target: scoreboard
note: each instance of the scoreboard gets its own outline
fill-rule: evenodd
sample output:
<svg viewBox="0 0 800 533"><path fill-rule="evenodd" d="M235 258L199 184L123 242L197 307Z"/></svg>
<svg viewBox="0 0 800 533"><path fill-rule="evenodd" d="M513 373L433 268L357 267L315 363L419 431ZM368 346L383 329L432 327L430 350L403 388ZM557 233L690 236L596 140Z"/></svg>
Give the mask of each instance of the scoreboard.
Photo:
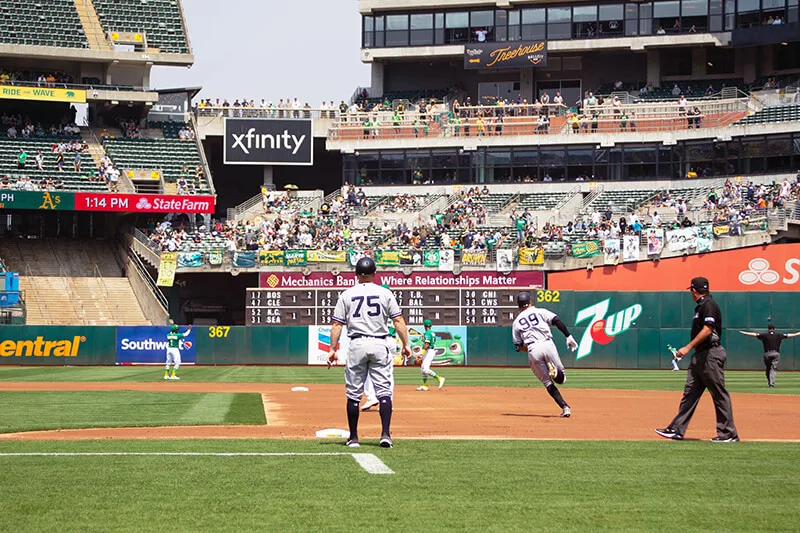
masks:
<svg viewBox="0 0 800 533"><path fill-rule="evenodd" d="M434 325L486 325L511 326L517 313L516 298L521 289L495 288L448 289L418 288L392 289L407 324L420 324L426 319L430 319ZM331 324L333 311L340 294L346 289L287 289L247 288L246 315L246 325L310 326Z"/></svg>

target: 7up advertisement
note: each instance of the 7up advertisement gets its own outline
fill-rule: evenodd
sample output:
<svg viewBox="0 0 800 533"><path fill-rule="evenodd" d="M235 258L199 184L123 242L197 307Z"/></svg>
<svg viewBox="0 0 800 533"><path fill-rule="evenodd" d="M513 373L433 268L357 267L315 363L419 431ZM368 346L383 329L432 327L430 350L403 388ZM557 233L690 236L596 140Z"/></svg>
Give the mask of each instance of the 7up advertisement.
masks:
<svg viewBox="0 0 800 533"><path fill-rule="evenodd" d="M579 310L575 319L575 325L589 324L580 339L576 356L578 360L591 355L595 343L601 345L607 345L614 341L616 337L628 331L642 313L642 306L637 303L609 314L610 298L606 298L598 303Z"/></svg>

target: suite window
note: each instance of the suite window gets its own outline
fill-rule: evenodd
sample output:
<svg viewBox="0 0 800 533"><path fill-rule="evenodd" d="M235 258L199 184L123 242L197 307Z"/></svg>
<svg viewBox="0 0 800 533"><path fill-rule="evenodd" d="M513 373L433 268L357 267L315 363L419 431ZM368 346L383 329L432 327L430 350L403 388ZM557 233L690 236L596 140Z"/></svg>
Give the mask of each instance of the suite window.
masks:
<svg viewBox="0 0 800 533"><path fill-rule="evenodd" d="M494 11L475 11L470 13L470 31L471 29L470 40L473 42L495 42Z"/></svg>
<svg viewBox="0 0 800 533"><path fill-rule="evenodd" d="M434 36L435 44L444 44L445 42L444 13L436 13L434 16Z"/></svg>
<svg viewBox="0 0 800 533"><path fill-rule="evenodd" d="M652 3L643 3L639 5L639 23L640 35L648 35L656 33L658 26L653 27L652 18Z"/></svg>
<svg viewBox="0 0 800 533"><path fill-rule="evenodd" d="M680 3L677 1L667 1L665 2L655 2L653 5L653 19L658 27L657 32L662 30L666 33L680 33Z"/></svg>
<svg viewBox="0 0 800 533"><path fill-rule="evenodd" d="M521 39L521 14L519 10L513 10L508 12L508 41L516 41Z"/></svg>
<svg viewBox="0 0 800 533"><path fill-rule="evenodd" d="M785 0L762 0L762 22L765 18L767 20L780 18L786 24L786 4Z"/></svg>
<svg viewBox="0 0 800 533"><path fill-rule="evenodd" d="M425 45L430 45L434 43L433 24L433 14L422 14L420 15L410 15L410 43L412 46Z"/></svg>
<svg viewBox="0 0 800 533"><path fill-rule="evenodd" d="M408 46L408 41L409 19L408 15L386 15L386 23L385 42L387 47L398 46Z"/></svg>
<svg viewBox="0 0 800 533"><path fill-rule="evenodd" d="M681 5L681 32L705 32L708 28L708 0L682 0Z"/></svg>
<svg viewBox="0 0 800 533"><path fill-rule="evenodd" d="M709 20L709 32L720 32L723 28L723 0L709 0L709 11L710 15Z"/></svg>
<svg viewBox="0 0 800 533"><path fill-rule="evenodd" d="M725 30L730 31L736 28L736 0L724 0L724 12Z"/></svg>
<svg viewBox="0 0 800 533"><path fill-rule="evenodd" d="M572 17L573 27L573 38L591 38L597 36L597 6L589 6L577 6L573 7L573 13Z"/></svg>
<svg viewBox="0 0 800 533"><path fill-rule="evenodd" d="M788 0L788 10L787 23L796 23L800 19L798 5L798 0Z"/></svg>
<svg viewBox="0 0 800 533"><path fill-rule="evenodd" d="M737 0L737 28L746 28L759 26L761 23L760 4L759 0Z"/></svg>
<svg viewBox="0 0 800 533"><path fill-rule="evenodd" d="M615 4L611 5L601 5L599 8L599 24L598 31L603 35L612 37L621 36L623 33L623 17L624 15L623 4Z"/></svg>
<svg viewBox="0 0 800 533"><path fill-rule="evenodd" d="M469 37L469 13L466 12L445 13L445 42L449 44L458 43L464 43L468 41Z"/></svg>
<svg viewBox="0 0 800 533"><path fill-rule="evenodd" d="M570 25L571 12L571 8L547 8L547 38L551 40L564 39L569 39L571 35L571 23Z"/></svg>
<svg viewBox="0 0 800 533"><path fill-rule="evenodd" d="M384 16L378 16L374 18L375 31L374 34L374 47L383 47L385 42L384 37Z"/></svg>
<svg viewBox="0 0 800 533"><path fill-rule="evenodd" d="M370 16L365 16L363 19L363 33L362 46L365 48L370 48L374 46L373 32L374 30L374 18Z"/></svg>
<svg viewBox="0 0 800 533"><path fill-rule="evenodd" d="M625 9L625 36L634 36L639 35L639 4L626 4Z"/></svg>
<svg viewBox="0 0 800 533"><path fill-rule="evenodd" d="M546 34L546 27L545 23L546 19L545 9L527 9L522 10L521 19L521 40L527 40L544 39Z"/></svg>
<svg viewBox="0 0 800 533"><path fill-rule="evenodd" d="M504 10L496 10L495 13L495 20L494 31L495 41L504 42L508 40L508 30L507 26L508 22L508 13Z"/></svg>

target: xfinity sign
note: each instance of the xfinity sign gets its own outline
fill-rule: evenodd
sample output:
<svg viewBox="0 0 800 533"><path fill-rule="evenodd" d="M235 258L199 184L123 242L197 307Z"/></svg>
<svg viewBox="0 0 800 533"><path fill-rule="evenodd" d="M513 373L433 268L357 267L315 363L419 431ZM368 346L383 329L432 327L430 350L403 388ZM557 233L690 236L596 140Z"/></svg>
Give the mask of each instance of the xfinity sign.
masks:
<svg viewBox="0 0 800 533"><path fill-rule="evenodd" d="M313 165L313 132L311 119L268 119L226 118L224 137L224 163L246 165Z"/></svg>

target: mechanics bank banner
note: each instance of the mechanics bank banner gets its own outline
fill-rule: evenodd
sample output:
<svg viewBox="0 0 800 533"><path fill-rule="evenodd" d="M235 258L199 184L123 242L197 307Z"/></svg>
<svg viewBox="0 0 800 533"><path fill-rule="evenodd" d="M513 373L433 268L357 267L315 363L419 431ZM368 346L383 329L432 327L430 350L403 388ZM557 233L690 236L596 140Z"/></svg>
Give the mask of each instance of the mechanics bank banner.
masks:
<svg viewBox="0 0 800 533"><path fill-rule="evenodd" d="M290 110L286 113L297 113L298 118L286 119L252 119L226 118L224 124L224 163L245 165L313 165L313 143L312 120L299 118L305 112L301 110Z"/></svg>
<svg viewBox="0 0 800 533"><path fill-rule="evenodd" d="M414 287L447 288L461 288L484 287L529 289L530 288L544 288L544 273L540 271L515 271L507 275L494 271L475 271L463 272L458 275L449 272L417 271L408 276L401 271L378 271L375 275L375 284L388 284L391 288ZM294 288L346 288L355 285L355 272L346 272L335 276L330 272L313 272L306 277L300 272L289 272L277 273L261 272L259 279L259 287L275 289Z"/></svg>
<svg viewBox="0 0 800 533"><path fill-rule="evenodd" d="M166 356L168 327L148 326L137 326L135 327L117 327L116 360L116 365L134 365L138 364L147 365L165 364ZM179 349L181 354L182 364L196 364L196 333L193 328L190 335L181 340ZM180 326L179 333L185 333L187 328Z"/></svg>

